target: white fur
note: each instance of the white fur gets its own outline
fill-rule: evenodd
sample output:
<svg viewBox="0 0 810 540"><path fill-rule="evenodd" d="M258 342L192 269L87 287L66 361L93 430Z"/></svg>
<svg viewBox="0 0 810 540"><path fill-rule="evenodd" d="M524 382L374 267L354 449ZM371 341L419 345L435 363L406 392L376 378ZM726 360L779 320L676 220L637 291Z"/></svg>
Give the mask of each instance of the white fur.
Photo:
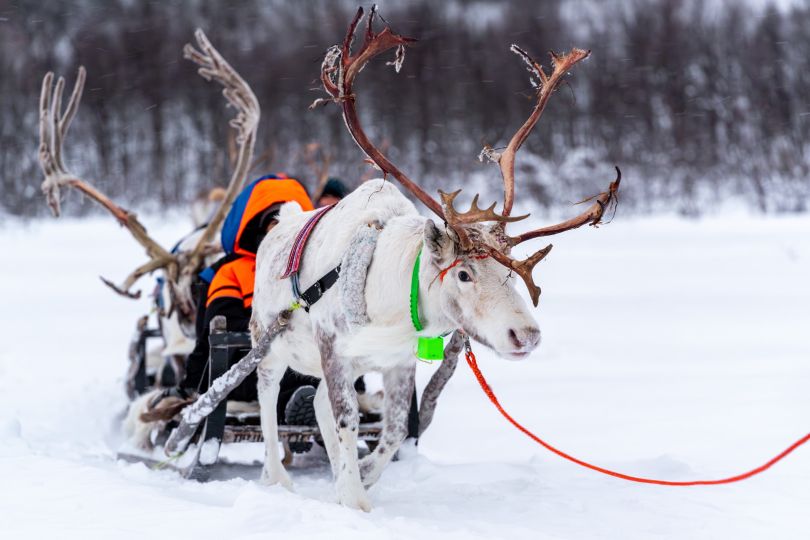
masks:
<svg viewBox="0 0 810 540"><path fill-rule="evenodd" d="M154 429L159 426L160 422L145 422L140 419L141 413L146 411L151 400L161 393L160 388L146 393L133 400L130 404L124 422L124 433L128 438L129 443L135 447L144 450L148 450L153 447L151 436Z"/></svg>
<svg viewBox="0 0 810 540"><path fill-rule="evenodd" d="M339 502L347 506L368 510L371 506L364 488L375 481L404 438L415 369L414 351L417 335L411 324L409 305L411 274L417 253L422 250L420 274L420 314L425 328L420 335L435 336L460 328L506 357L518 357L535 348L539 341L539 331L525 303L514 290L514 279L505 268L490 259L462 258L462 263L449 272L443 282L436 279L440 270L452 264L458 250L448 235L419 215L415 207L389 182L377 179L365 183L324 216L311 235L303 257L300 280L303 289L340 263L357 232L375 221L383 225L366 278L364 292L369 324L353 332L347 323L336 287L329 290L308 312L299 309L293 313L288 331L274 342L259 369L263 432L268 446L262 479L269 483L290 484L278 454L275 412L278 379L287 367L323 379L316 395L316 413L335 475ZM293 240L311 214L294 211L291 204L282 207L279 223L267 236L258 250L252 331L256 340L282 310L294 302L289 280L281 278ZM378 449L358 463L356 449L358 403L351 382L368 371L381 371L384 382L384 430ZM463 270L474 276L473 282L461 282L457 275ZM479 225L480 235L487 236L489 230Z"/></svg>
<svg viewBox="0 0 810 540"><path fill-rule="evenodd" d="M392 350L403 351L412 349L414 344L414 329L409 320L408 323L390 326L370 325L359 329L355 334L344 336L338 339L338 347L347 357L359 357L383 355Z"/></svg>
<svg viewBox="0 0 810 540"><path fill-rule="evenodd" d="M177 309L170 309L172 301L168 285L164 285L160 291L162 304L167 307L167 311L171 311L171 316L164 313L159 313L161 330L166 345L161 352L163 357L178 356L187 356L194 350L196 337L194 331L193 321L185 325L181 323ZM191 252L204 232L203 230L197 230L182 240L177 249L181 252ZM222 256L221 251L207 256L205 260L206 265L212 264ZM164 279L169 280L164 274Z"/></svg>

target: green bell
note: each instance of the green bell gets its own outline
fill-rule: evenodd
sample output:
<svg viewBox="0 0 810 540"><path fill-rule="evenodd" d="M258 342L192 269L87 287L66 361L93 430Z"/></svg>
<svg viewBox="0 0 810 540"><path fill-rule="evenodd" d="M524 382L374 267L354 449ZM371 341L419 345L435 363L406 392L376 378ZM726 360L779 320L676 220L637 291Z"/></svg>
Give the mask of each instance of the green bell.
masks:
<svg viewBox="0 0 810 540"><path fill-rule="evenodd" d="M444 339L441 337L418 337L416 355L418 359L428 361L440 361L444 359Z"/></svg>

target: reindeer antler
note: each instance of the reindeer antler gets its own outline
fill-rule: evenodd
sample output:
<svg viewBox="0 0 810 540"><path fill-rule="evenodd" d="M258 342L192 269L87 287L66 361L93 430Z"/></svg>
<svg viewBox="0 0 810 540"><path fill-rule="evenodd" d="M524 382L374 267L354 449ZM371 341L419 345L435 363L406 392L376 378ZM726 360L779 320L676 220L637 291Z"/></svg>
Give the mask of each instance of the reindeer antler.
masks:
<svg viewBox="0 0 810 540"><path fill-rule="evenodd" d="M479 221L496 221L504 224L524 219L529 216L511 217L515 188L514 171L516 154L523 144L541 116L552 94L561 83L569 69L589 55L590 51L574 48L569 53L560 55L550 52L554 69L551 75L547 76L541 65L519 46L513 44L509 49L522 58L531 74L532 85L537 89L537 101L531 114L513 136L504 151L500 153L486 145L478 157L482 160L486 159L498 163L501 171L504 187L504 198L503 211L501 216L494 212L495 203L486 213L479 212L475 204L476 196L471 209L463 214L458 214L452 206L452 199L445 201L445 213L449 216L454 216L450 223L464 224ZM461 233L462 248L469 249L465 243L469 240ZM529 291L540 290L532 282ZM548 250L544 248L540 253L547 254ZM534 255L524 262L535 260ZM536 261L543 260L541 255ZM530 268L526 271L531 272Z"/></svg>
<svg viewBox="0 0 810 540"><path fill-rule="evenodd" d="M62 187L71 187L77 189L109 211L121 225L127 228L138 243L142 245L151 261L132 272L120 287L113 286L111 282L103 278L101 279L122 295L132 298L138 298L141 291L131 292L130 288L140 276L152 269L170 266L170 273L174 273L176 269L174 257L149 236L144 226L140 223L135 214L117 205L104 194L67 170L62 159L62 146L71 123L81 101L86 75L85 67L81 66L78 71L76 82L65 112L60 111L65 82L63 76L58 79L54 89L52 72L48 72L43 79L40 101L40 136L39 161L45 177L41 189L54 216L59 217L61 213L60 197Z"/></svg>
<svg viewBox="0 0 810 540"><path fill-rule="evenodd" d="M391 174L409 191L455 231L463 248L470 249L472 245L464 226L477 222L488 221L513 222L527 217L511 217L497 214L494 210L494 205L484 211L477 207L478 194L469 212L458 212L453 206L453 201L460 189L451 196L442 193L443 204L439 203L402 172L372 143L361 127L355 104L356 97L353 91L353 83L356 76L372 58L396 47L395 59L390 63L398 73L404 61L405 47L417 40L397 34L387 25L379 32L373 30L374 19L377 15L377 5L370 9L362 46L356 54L352 54L352 46L357 28L364 15L364 9L360 7L350 25L342 45L336 45L328 49L321 67L321 79L325 89L336 103L341 106L345 123L355 141L371 160L385 175ZM329 100L318 99L312 104L311 109Z"/></svg>
<svg viewBox="0 0 810 540"><path fill-rule="evenodd" d="M79 106L86 76L84 67L79 68L77 80L65 111L61 112L61 103L65 82L60 76L54 88L52 72L47 73L43 80L40 102L40 136L39 159L45 178L41 188L54 215L60 216L60 189L65 186L77 189L107 209L132 235L146 250L149 260L129 274L120 286L102 277L103 282L120 294L132 298L139 298L140 291L131 292L131 287L144 275L161 268L166 268L171 294L185 315L193 314L194 307L190 299L190 288L178 285L180 278L188 279L198 271L204 257L212 251L211 240L244 181L252 154L260 112L258 102L247 84L210 43L202 31L197 29L195 35L203 53L196 51L188 44L184 50L186 56L201 66L199 73L208 80L214 79L225 87L223 92L229 103L237 108L238 114L229 124L236 129L239 148L237 161L225 198L192 252L173 254L167 251L148 235L146 229L138 220L135 214L119 206L97 189L68 171L62 161L62 146L71 122Z"/></svg>
<svg viewBox="0 0 810 540"><path fill-rule="evenodd" d="M331 100L319 99L311 107L333 100L341 106L345 122L353 138L374 164L385 174L390 173L407 189L454 230L463 251L487 254L520 276L526 284L535 306L539 302L540 288L533 282L532 271L534 266L548 254L552 246L547 246L521 261L511 258L508 253L513 246L532 238L560 233L588 223L594 226L599 224L606 208L616 204L621 174L617 167L618 176L606 192L582 202L596 200L583 214L564 222L512 237L505 234L506 224L524 219L529 216L511 216L515 190L514 168L516 155L541 116L551 96L559 86L570 69L589 55L590 51L575 48L565 54L551 53L553 71L548 76L540 64L519 46L513 44L510 50L522 58L531 74L537 100L531 114L514 135L504 151L499 153L487 145L479 156L499 164L504 186L504 206L501 215L495 211L496 203L484 209L478 206L479 195L475 195L468 211L459 213L453 204L461 189L447 194L440 190L441 204L431 197L391 163L370 141L360 125L355 105L356 98L352 85L357 74L375 56L396 47L395 61L389 62L398 72L404 59L405 47L415 40L395 34L388 25L379 32L373 31L373 22L377 13L375 5L370 12L362 48L353 56L351 49L356 30L364 14L360 7L350 25L342 45L336 45L328 49L321 67L321 80ZM471 234L470 225L481 222L495 222L499 224L496 234L499 246L483 244L480 234Z"/></svg>
<svg viewBox="0 0 810 540"><path fill-rule="evenodd" d="M514 172L516 155L541 116L553 92L559 87L568 71L575 65L589 56L590 51L575 48L564 54L550 53L553 69L551 75L546 75L543 67L524 50L514 43L509 49L523 60L531 74L531 83L536 89L537 100L531 114L513 136L504 151L500 153L488 146L482 150L480 157L498 163L504 184L504 216L510 216L514 200L515 185ZM526 285L535 307L539 302L540 289L534 282L532 274L533 268L551 251L552 245L548 245L521 262L510 257L505 251L514 246L529 239L561 233L581 226L589 222L594 227L600 223L606 208L616 204L621 175L617 166L617 179L610 184L608 191L581 202L595 201L587 210L578 216L555 225L545 227L510 238L503 231L503 241L505 248L490 246L485 247L492 257L521 276Z"/></svg>
<svg viewBox="0 0 810 540"><path fill-rule="evenodd" d="M618 191L621 180L621 170L616 166L617 178L610 183L607 191L581 201L577 204L593 201L587 210L578 215L563 222L523 233L515 237L509 237L509 245L514 246L530 239L553 235L577 228L586 224L596 227L601 224L605 211L618 203Z"/></svg>
<svg viewBox="0 0 810 540"><path fill-rule="evenodd" d="M205 79L209 81L213 80L223 86L223 94L230 105L236 108L237 114L229 123L236 131L236 142L238 146L237 160L227 188L225 196L193 249L188 255L182 271L182 279L189 282L200 266L213 236L222 223L235 198L242 188L247 176L254 149L257 129L261 113L257 98L248 84L212 45L202 30L197 28L195 35L200 51L196 50L191 44L186 44L183 50L185 58L191 60L199 66L198 73ZM181 308L187 311L194 310L190 296L183 294ZM181 292L190 287L180 287Z"/></svg>
<svg viewBox="0 0 810 540"><path fill-rule="evenodd" d="M461 213L456 210L454 204L455 198L463 191L459 189L449 194L439 190L442 201L444 216L447 222L456 233L459 239L459 242L463 250L469 250L473 248L474 244L465 230L464 226L476 223L493 221L502 223L519 221L528 217L528 215L517 216L501 215L494 211L497 203L494 203L485 209L481 209L478 205L479 194L475 195L471 203L470 209L466 212Z"/></svg>
<svg viewBox="0 0 810 540"><path fill-rule="evenodd" d="M524 50L514 43L509 49L524 61L531 75L530 80L533 86L537 91L537 101L531 114L513 136L504 151L499 154L485 150L482 154L492 160L498 162L504 183L504 215L510 215L514 200L514 170L516 154L523 144L543 113L552 94L562 82L565 75L574 65L588 57L591 51L574 48L568 53L560 55L550 51L553 68L551 76L546 75L541 65L536 61Z"/></svg>
<svg viewBox="0 0 810 540"><path fill-rule="evenodd" d="M621 170L616 166L617 178L610 185L608 191L579 202L583 203L593 200L593 204L584 212L577 216L561 223L534 230L512 237L503 234L502 242L509 248L530 239L557 234L579 227L587 223L595 227L599 225L606 209L617 204L618 200L618 190L621 178ZM532 272L534 267L549 253L554 245L550 244L521 261L515 260L498 248L487 246L488 253L496 260L519 275L526 285L535 307L538 303L541 290L534 281Z"/></svg>
<svg viewBox="0 0 810 540"><path fill-rule="evenodd" d="M375 57L391 49L396 48L395 60L390 63L398 73L404 60L405 47L416 40L394 33L387 25L379 32L374 31L373 24L378 11L375 4L370 11L362 45L356 54L352 54L352 46L357 28L364 15L364 9L360 7L350 25L342 45L336 45L328 49L321 68L321 80L325 89L332 99L341 106L345 122L354 140L370 159L385 175L391 174L409 191L435 214L444 219L441 205L394 165L370 140L361 126L355 104L356 99L353 90L354 79L367 63ZM328 101L320 99L314 102L311 108Z"/></svg>

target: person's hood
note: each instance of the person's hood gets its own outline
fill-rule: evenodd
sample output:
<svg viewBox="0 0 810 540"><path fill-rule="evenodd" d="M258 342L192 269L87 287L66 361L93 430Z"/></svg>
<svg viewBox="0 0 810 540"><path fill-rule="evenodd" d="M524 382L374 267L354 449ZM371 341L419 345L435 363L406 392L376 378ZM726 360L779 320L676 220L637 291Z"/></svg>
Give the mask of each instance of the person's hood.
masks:
<svg viewBox="0 0 810 540"><path fill-rule="evenodd" d="M346 185L339 179L331 176L327 181L319 197L330 195L335 197L341 199L348 195L350 191Z"/></svg>
<svg viewBox="0 0 810 540"><path fill-rule="evenodd" d="M305 212L314 208L312 203L304 188L297 180L289 178L282 174L264 176L250 183L236 198L223 224L221 236L221 240L224 251L228 254L250 255L254 257L257 246L254 236L258 231L258 221L264 211L276 204L282 204L288 202L296 202Z"/></svg>

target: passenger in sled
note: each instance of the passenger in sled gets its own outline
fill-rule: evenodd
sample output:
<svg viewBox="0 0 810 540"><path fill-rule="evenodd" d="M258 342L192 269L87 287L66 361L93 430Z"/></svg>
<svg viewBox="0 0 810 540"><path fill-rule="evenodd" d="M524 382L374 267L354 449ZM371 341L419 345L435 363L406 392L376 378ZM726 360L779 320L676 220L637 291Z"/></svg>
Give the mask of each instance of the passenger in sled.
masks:
<svg viewBox="0 0 810 540"><path fill-rule="evenodd" d="M178 386L167 388L149 403L150 412L165 409L164 417L175 414L208 388L206 372L209 355L209 331L211 322L218 314L226 317L228 331L246 332L251 318L255 273L255 256L261 241L276 224L281 205L290 202L296 203L305 211L313 210L313 205L303 186L296 180L283 174L263 176L249 184L236 199L223 225L221 237L224 256L200 274L201 284L196 323L196 344L186 363L185 375ZM281 382L277 413L279 424L309 426L316 424L313 400L319 380L288 369ZM251 402L257 400L257 378L254 372L228 396L231 401ZM330 196L345 195L345 187L337 181L328 186ZM291 450L298 453L308 451L312 442L291 444ZM355 388L361 393L366 390L362 378L356 382Z"/></svg>

